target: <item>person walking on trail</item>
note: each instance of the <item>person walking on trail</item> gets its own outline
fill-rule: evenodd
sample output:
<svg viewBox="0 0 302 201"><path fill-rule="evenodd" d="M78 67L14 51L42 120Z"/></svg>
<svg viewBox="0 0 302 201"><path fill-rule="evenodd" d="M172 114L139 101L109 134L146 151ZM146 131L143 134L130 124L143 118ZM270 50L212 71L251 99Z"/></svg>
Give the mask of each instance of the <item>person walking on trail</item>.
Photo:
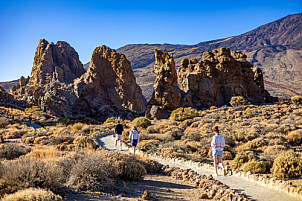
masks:
<svg viewBox="0 0 302 201"><path fill-rule="evenodd" d="M115 127L115 143L114 150L118 149L117 148L117 145L118 141L120 142L119 145L120 145L119 149L121 152L122 148L122 133L124 129L122 123L121 125L119 120L117 124Z"/></svg>
<svg viewBox="0 0 302 201"><path fill-rule="evenodd" d="M139 142L139 135L136 127L134 125L133 128L131 132L130 131L129 140L127 141L131 141L131 147L133 147L133 154L135 154L136 147L138 142Z"/></svg>
<svg viewBox="0 0 302 201"><path fill-rule="evenodd" d="M218 126L215 126L213 131L214 131L215 136L214 134L212 141L211 140L212 153L214 161L214 165L216 173L212 176L218 176L218 170L217 163L221 167L224 173L224 176L226 176L226 171L223 165L222 160L223 153L223 149L225 145L225 140L224 136L219 134L219 131Z"/></svg>
<svg viewBox="0 0 302 201"><path fill-rule="evenodd" d="M29 124L33 123L32 122L32 118L30 114L29 119Z"/></svg>

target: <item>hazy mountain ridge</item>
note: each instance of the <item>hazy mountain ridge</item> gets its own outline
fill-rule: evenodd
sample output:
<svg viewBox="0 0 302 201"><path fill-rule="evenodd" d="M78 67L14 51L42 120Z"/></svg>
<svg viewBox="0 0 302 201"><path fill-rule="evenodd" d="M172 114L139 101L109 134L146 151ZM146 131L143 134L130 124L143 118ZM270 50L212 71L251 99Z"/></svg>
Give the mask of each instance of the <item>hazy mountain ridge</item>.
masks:
<svg viewBox="0 0 302 201"><path fill-rule="evenodd" d="M302 13L293 15L290 15L270 23L266 24L246 33L237 36L205 42L194 45L148 44L132 44L119 48L117 51L126 55L129 60L132 64L138 83L142 88L147 99L151 97L153 83L155 78L153 74L154 57L153 52L155 48L168 52L174 56L176 67L179 67L181 60L187 57L192 58L196 57L199 61L203 52L222 47L228 47L234 51L243 51L248 57L248 59L253 65L258 66L263 70L264 75L264 79L272 84L268 86L268 89L273 96L289 97L295 94L302 94L302 88L301 84L302 80L301 68L302 62ZM292 93L287 92L292 90Z"/></svg>

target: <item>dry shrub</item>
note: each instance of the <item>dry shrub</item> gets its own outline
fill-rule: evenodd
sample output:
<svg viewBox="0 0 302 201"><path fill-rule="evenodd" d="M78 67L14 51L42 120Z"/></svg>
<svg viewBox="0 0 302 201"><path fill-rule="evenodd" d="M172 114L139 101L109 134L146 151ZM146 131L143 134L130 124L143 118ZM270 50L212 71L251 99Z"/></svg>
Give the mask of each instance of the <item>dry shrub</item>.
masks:
<svg viewBox="0 0 302 201"><path fill-rule="evenodd" d="M222 159L225 160L232 160L233 158L233 156L231 152L227 151L223 151L223 155Z"/></svg>
<svg viewBox="0 0 302 201"><path fill-rule="evenodd" d="M17 158L18 158L23 155L28 154L26 153L30 152L30 148L27 148L19 145L11 144L3 144L0 149L0 158L5 158L3 159L11 160Z"/></svg>
<svg viewBox="0 0 302 201"><path fill-rule="evenodd" d="M298 106L301 105L302 105L302 97L300 96L295 96L291 98L292 103Z"/></svg>
<svg viewBox="0 0 302 201"><path fill-rule="evenodd" d="M96 143L91 137L83 136L78 136L73 142L74 145L76 149L80 150L83 149L87 148L90 149L96 149L98 147Z"/></svg>
<svg viewBox="0 0 302 201"><path fill-rule="evenodd" d="M232 163L231 166L232 169L239 169L241 168L243 164L256 159L256 157L252 151L249 151L245 152L241 152L237 154Z"/></svg>
<svg viewBox="0 0 302 201"><path fill-rule="evenodd" d="M241 141L245 141L246 139L245 138L246 132L244 131L240 131L236 132L233 136L233 139L236 141L240 142Z"/></svg>
<svg viewBox="0 0 302 201"><path fill-rule="evenodd" d="M136 181L142 180L144 176L145 176L147 172L143 165L138 161L136 160L132 160L128 158L125 159L127 160L117 160L115 163L115 165L117 169L117 177L123 180Z"/></svg>
<svg viewBox="0 0 302 201"><path fill-rule="evenodd" d="M76 164L72 168L70 174L70 178L68 184L75 188L75 189L80 190L103 191L112 188L114 185L114 179L116 176L114 165L112 162L101 155L97 154L86 156L79 159Z"/></svg>
<svg viewBox="0 0 302 201"><path fill-rule="evenodd" d="M179 158L184 156L184 151L181 149L176 148L178 147L168 147L166 148L162 148L160 154L165 157L168 157Z"/></svg>
<svg viewBox="0 0 302 201"><path fill-rule="evenodd" d="M263 151L266 146L268 145L268 141L264 138L257 138L244 144L237 147L236 146L236 151L240 152L243 151L252 151L250 150L257 151Z"/></svg>
<svg viewBox="0 0 302 201"><path fill-rule="evenodd" d="M281 153L274 161L272 169L273 176L275 177L284 179L285 178L293 178L298 177L302 175L302 154L300 153L292 152L294 151L290 150L289 151Z"/></svg>
<svg viewBox="0 0 302 201"><path fill-rule="evenodd" d="M235 96L231 98L230 104L234 107L238 106L250 104L248 102L244 97L240 96Z"/></svg>
<svg viewBox="0 0 302 201"><path fill-rule="evenodd" d="M149 173L157 173L161 171L162 166L163 165L158 162L154 160L151 160L150 158L143 156L139 156L139 159L141 163L145 168L148 174Z"/></svg>
<svg viewBox="0 0 302 201"><path fill-rule="evenodd" d="M5 133L7 134L3 137L6 139L10 139L19 138L23 136L23 135L27 132L23 130L16 130L12 131L9 131Z"/></svg>
<svg viewBox="0 0 302 201"><path fill-rule="evenodd" d="M184 134L183 139L188 139L194 141L199 141L201 138L201 129L197 128L193 128L189 127L184 131Z"/></svg>
<svg viewBox="0 0 302 201"><path fill-rule="evenodd" d="M34 187L32 188L45 188L50 189L55 192L61 188L65 182L67 178L64 174L63 168L51 162L46 163L45 161L32 158L23 157L19 159L2 164L1 170L0 179L4 180L4 184L1 190L3 192L14 192L18 190Z"/></svg>
<svg viewBox="0 0 302 201"><path fill-rule="evenodd" d="M37 144L46 144L46 143L49 138L46 136L43 136L35 138L34 142L32 143Z"/></svg>
<svg viewBox="0 0 302 201"><path fill-rule="evenodd" d="M176 110L172 111L171 116L170 114L170 119L178 121L183 121L187 119L193 119L195 117L199 116L199 112L195 109L188 107L190 108L177 108Z"/></svg>
<svg viewBox="0 0 302 201"><path fill-rule="evenodd" d="M58 144L56 147L57 150L64 151L71 151L75 150L75 146L72 144L68 144L67 142L63 142L65 143Z"/></svg>
<svg viewBox="0 0 302 201"><path fill-rule="evenodd" d="M250 171L250 172L255 174L256 173L265 173L267 169L267 164L265 162L261 161L257 161L254 159L245 163L241 166L242 170L246 172Z"/></svg>
<svg viewBox="0 0 302 201"><path fill-rule="evenodd" d="M81 123L77 123L73 125L72 128L72 132L75 133L79 131L83 128L83 124Z"/></svg>
<svg viewBox="0 0 302 201"><path fill-rule="evenodd" d="M170 134L174 139L175 140L180 140L183 135L184 130L182 128L175 126L171 126L164 130L165 133L169 132L169 136Z"/></svg>
<svg viewBox="0 0 302 201"><path fill-rule="evenodd" d="M139 117L135 119L132 121L132 123L133 125L139 128L146 128L151 125L151 122L148 118L144 117Z"/></svg>
<svg viewBox="0 0 302 201"><path fill-rule="evenodd" d="M158 133L158 129L157 131L154 126L150 126L147 128L147 132L150 134L154 133Z"/></svg>
<svg viewBox="0 0 302 201"><path fill-rule="evenodd" d="M3 117L1 117L0 120L0 128L5 128L9 123L7 118Z"/></svg>
<svg viewBox="0 0 302 201"><path fill-rule="evenodd" d="M264 151L264 153L271 154L278 154L288 149L283 145L274 145L272 146L267 146Z"/></svg>
<svg viewBox="0 0 302 201"><path fill-rule="evenodd" d="M156 152L157 148L157 147L160 142L159 140L143 140L145 141L140 141L137 146L137 149L148 152Z"/></svg>
<svg viewBox="0 0 302 201"><path fill-rule="evenodd" d="M7 195L2 198L2 201L61 201L63 200L61 196L57 195L56 195L52 192L48 190L32 188L27 189L21 190L20 190L12 194Z"/></svg>
<svg viewBox="0 0 302 201"><path fill-rule="evenodd" d="M287 138L289 142L297 145L301 145L302 141L302 129L300 129L293 131L289 132Z"/></svg>
<svg viewBox="0 0 302 201"><path fill-rule="evenodd" d="M43 148L37 147L35 149L26 155L26 157L39 159L44 158L50 159L55 158L57 158L63 156L62 152L60 152L51 147L47 148Z"/></svg>

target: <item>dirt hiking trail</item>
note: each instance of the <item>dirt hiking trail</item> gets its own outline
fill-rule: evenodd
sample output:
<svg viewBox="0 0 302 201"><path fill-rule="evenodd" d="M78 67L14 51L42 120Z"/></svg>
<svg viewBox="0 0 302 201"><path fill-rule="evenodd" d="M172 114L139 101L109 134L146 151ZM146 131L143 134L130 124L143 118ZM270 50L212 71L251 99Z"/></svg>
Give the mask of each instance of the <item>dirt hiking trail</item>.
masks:
<svg viewBox="0 0 302 201"><path fill-rule="evenodd" d="M283 192L279 191L247 181L242 178L236 176L228 175L226 176L221 176L213 177L216 179L227 185L232 189L238 191L236 192L244 193L248 198L261 201L302 201L299 199L291 196ZM201 168L193 168L188 165L181 164L175 163L161 159L151 157L151 159L155 160L164 165L168 165L172 167L178 167L182 169L191 169L195 171L201 175L211 175L215 172L210 170L205 170ZM108 150L114 151L114 143L113 134L108 134L97 138L99 145ZM126 154L130 152L128 147L123 146L121 153L125 153ZM132 149L131 152L132 154Z"/></svg>

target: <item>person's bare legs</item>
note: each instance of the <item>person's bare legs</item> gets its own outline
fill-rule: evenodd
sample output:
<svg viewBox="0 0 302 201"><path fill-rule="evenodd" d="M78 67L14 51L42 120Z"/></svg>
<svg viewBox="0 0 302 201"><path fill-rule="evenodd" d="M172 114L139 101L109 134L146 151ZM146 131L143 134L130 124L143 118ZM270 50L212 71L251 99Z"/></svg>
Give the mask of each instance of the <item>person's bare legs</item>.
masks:
<svg viewBox="0 0 302 201"><path fill-rule="evenodd" d="M115 145L114 149L116 150L117 148L117 144L118 140L115 140Z"/></svg>
<svg viewBox="0 0 302 201"><path fill-rule="evenodd" d="M217 176L218 174L218 166L217 168L218 157L217 156L213 156L214 162L214 166L216 173Z"/></svg>
<svg viewBox="0 0 302 201"><path fill-rule="evenodd" d="M133 146L133 152L135 155L136 148L137 147Z"/></svg>
<svg viewBox="0 0 302 201"><path fill-rule="evenodd" d="M122 150L122 141L120 141L120 148L118 149Z"/></svg>
<svg viewBox="0 0 302 201"><path fill-rule="evenodd" d="M226 176L226 171L222 162L222 157L218 157L218 163L219 165L222 169L224 173L224 176Z"/></svg>

